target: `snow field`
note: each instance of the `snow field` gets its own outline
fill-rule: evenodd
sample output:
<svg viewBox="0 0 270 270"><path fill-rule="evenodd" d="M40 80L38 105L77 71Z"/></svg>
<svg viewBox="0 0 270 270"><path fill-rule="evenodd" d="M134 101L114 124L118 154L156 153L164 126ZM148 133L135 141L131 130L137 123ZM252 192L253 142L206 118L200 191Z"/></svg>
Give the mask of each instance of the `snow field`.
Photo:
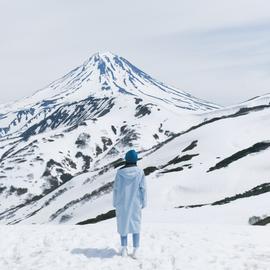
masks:
<svg viewBox="0 0 270 270"><path fill-rule="evenodd" d="M29 270L44 269L49 270L100 269L162 269L170 270L183 269L187 270L194 269L220 270L227 269L246 270L255 269L266 270L270 269L270 249L269 226L265 227L194 225L190 225L159 223L149 223L143 224L141 243L141 256L137 261L129 257L125 258L119 257L119 237L115 230L115 219L98 224L83 226L50 226L46 225L28 226L0 226L0 233L1 240L0 249L0 270L16 270L25 269ZM131 238L129 237L129 253L132 253Z"/></svg>

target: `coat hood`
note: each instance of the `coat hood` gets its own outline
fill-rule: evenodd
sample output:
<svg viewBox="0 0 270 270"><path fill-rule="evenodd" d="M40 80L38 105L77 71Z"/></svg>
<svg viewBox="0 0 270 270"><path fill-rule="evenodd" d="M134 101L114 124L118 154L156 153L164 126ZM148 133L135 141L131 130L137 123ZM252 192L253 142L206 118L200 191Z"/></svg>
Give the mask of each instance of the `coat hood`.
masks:
<svg viewBox="0 0 270 270"><path fill-rule="evenodd" d="M119 177L121 177L123 179L122 182L124 185L128 185L135 181L140 174L140 169L139 171L138 167L134 166L135 167L129 167L123 168L118 171Z"/></svg>

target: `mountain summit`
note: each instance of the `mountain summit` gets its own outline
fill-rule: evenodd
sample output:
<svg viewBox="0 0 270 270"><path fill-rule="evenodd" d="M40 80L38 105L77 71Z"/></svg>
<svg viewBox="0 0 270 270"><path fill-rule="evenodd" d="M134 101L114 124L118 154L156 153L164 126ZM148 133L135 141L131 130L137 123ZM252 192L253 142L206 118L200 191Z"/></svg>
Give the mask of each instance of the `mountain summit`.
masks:
<svg viewBox="0 0 270 270"><path fill-rule="evenodd" d="M185 92L164 84L148 75L136 67L127 60L110 52L104 53L97 53L92 56L82 64L64 76L38 91L33 95L8 105L1 107L0 124L0 136L4 136L13 133L24 131L37 122L41 121L51 113L57 110L62 106L70 106L70 104L84 104L90 102L93 106L94 100L106 107L111 108L117 103L120 107L134 102L134 100L143 100L147 103L151 103L164 108L178 114L207 111L219 108L218 105L196 98ZM52 128L58 127L62 122L60 119Z"/></svg>
<svg viewBox="0 0 270 270"><path fill-rule="evenodd" d="M87 98L91 95L98 96L109 96L123 94L137 96L144 96L165 104L187 110L195 110L204 111L219 108L220 106L194 97L187 93L165 84L153 78L132 64L127 60L110 52L98 53L93 55L81 65L76 68L61 78L55 81L37 92L32 96L25 99L19 102L24 108L28 105L40 102L41 100L60 101L76 101Z"/></svg>

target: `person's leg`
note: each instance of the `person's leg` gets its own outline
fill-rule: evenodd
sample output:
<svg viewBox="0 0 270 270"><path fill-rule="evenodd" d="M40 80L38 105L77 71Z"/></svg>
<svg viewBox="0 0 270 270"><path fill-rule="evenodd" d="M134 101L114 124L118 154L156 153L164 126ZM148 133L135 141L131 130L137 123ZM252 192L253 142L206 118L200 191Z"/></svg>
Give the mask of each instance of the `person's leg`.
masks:
<svg viewBox="0 0 270 270"><path fill-rule="evenodd" d="M134 233L133 236L133 246L134 248L138 248L140 244L140 234L138 233Z"/></svg>
<svg viewBox="0 0 270 270"><path fill-rule="evenodd" d="M121 234L121 246L123 247L127 247L127 235L122 236Z"/></svg>
<svg viewBox="0 0 270 270"><path fill-rule="evenodd" d="M126 257L127 255L127 235L122 236L121 234L120 238L121 236L121 255L122 257Z"/></svg>
<svg viewBox="0 0 270 270"><path fill-rule="evenodd" d="M140 234L138 233L134 233L133 236L133 252L132 256L135 260L136 259L139 257L138 254L139 247L140 243Z"/></svg>

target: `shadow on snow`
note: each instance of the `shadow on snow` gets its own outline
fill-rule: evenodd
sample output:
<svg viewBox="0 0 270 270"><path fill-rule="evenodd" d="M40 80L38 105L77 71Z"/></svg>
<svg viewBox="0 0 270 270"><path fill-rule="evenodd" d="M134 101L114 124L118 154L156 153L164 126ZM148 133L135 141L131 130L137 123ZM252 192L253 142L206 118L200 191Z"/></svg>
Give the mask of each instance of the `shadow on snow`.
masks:
<svg viewBox="0 0 270 270"><path fill-rule="evenodd" d="M88 258L111 258L119 254L113 249L109 248L100 249L96 248L76 248L71 251L72 254L81 255L83 255L87 257Z"/></svg>

